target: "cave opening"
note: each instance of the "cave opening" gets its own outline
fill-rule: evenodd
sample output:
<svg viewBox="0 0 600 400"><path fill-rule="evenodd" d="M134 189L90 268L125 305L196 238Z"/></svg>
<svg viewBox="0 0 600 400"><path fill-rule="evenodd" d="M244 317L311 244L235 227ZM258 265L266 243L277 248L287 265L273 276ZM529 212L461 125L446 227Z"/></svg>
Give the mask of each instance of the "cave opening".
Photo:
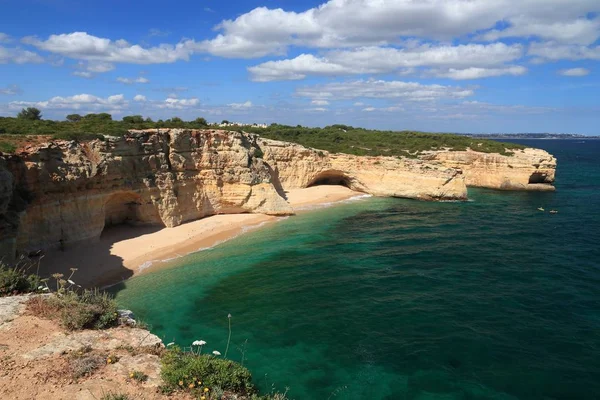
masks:
<svg viewBox="0 0 600 400"><path fill-rule="evenodd" d="M330 170L332 171L326 171L319 174L315 177L312 180L307 186L308 187L323 185L337 185L346 187L352 190L351 183L351 179L344 173L341 171Z"/></svg>
<svg viewBox="0 0 600 400"><path fill-rule="evenodd" d="M127 225L133 225L139 222L138 208L141 204L141 197L137 194L133 192L123 192L114 194L109 198L105 205L105 222L104 229L114 226L126 224Z"/></svg>
<svg viewBox="0 0 600 400"><path fill-rule="evenodd" d="M539 172L535 172L530 175L529 181L528 183L530 184L547 183L547 174Z"/></svg>

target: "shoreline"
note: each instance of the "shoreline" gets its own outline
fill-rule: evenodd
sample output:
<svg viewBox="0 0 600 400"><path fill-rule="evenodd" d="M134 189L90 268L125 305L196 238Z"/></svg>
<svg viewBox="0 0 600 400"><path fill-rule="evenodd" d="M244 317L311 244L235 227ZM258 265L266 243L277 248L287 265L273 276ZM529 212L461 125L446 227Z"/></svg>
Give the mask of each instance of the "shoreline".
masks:
<svg viewBox="0 0 600 400"><path fill-rule="evenodd" d="M40 263L40 274L45 276L58 272L66 275L70 274L69 268L79 268L73 278L77 284L87 287L107 287L124 281L132 277L166 268L175 259L200 251L209 249L249 232L288 218L258 214L221 214L207 217L171 228L132 226L123 225L105 230L98 241L74 246L64 251L49 249ZM302 213L331 206L355 198L371 197L342 186L317 186L308 188L289 190L286 194L289 202L297 213Z"/></svg>

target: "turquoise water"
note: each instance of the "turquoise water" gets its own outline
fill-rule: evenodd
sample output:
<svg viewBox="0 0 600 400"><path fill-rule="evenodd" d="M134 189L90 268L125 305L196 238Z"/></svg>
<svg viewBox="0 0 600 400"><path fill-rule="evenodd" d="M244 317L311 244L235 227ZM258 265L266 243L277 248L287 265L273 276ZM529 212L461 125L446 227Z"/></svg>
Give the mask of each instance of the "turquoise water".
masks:
<svg viewBox="0 0 600 400"><path fill-rule="evenodd" d="M592 399L600 397L600 145L600 141L526 141L530 145L547 149L558 157L557 193L501 192L469 189L470 203L432 203L398 199L371 198L299 215L240 237L218 247L180 259L179 266L131 279L116 289L119 303L133 310L164 340L187 345L198 338L208 342L207 349L224 352L227 338L227 313L232 313L232 343L228 356L248 366L262 390L289 388L292 399ZM560 210L556 216L536 210L540 207Z"/></svg>

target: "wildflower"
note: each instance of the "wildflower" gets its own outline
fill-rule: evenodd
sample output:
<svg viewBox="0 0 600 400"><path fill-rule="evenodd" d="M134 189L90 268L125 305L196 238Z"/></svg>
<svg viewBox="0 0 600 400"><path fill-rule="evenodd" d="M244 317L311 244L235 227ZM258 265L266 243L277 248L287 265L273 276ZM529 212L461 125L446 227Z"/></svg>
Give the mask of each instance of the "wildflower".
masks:
<svg viewBox="0 0 600 400"><path fill-rule="evenodd" d="M108 358L107 361L108 364L112 363L112 359L110 358Z"/></svg>
<svg viewBox="0 0 600 400"><path fill-rule="evenodd" d="M228 317L229 319L233 317L232 316L229 312Z"/></svg>
<svg viewBox="0 0 600 400"><path fill-rule="evenodd" d="M75 285L75 282L70 279L69 279L66 281L72 285Z"/></svg>
<svg viewBox="0 0 600 400"><path fill-rule="evenodd" d="M202 400L206 400L206 397L205 396L201 396L200 400L201 399Z"/></svg>
<svg viewBox="0 0 600 400"><path fill-rule="evenodd" d="M43 290L44 288L44 286L40 285L40 287L39 285L37 289L39 290Z"/></svg>
<svg viewBox="0 0 600 400"><path fill-rule="evenodd" d="M216 356L220 356L221 354L220 352L215 350L215 351L212 352L212 354Z"/></svg>
<svg viewBox="0 0 600 400"><path fill-rule="evenodd" d="M192 345L197 346L202 346L206 344L206 342L202 340L197 340L193 342Z"/></svg>
<svg viewBox="0 0 600 400"><path fill-rule="evenodd" d="M191 383L191 385L190 383L188 387L191 389L193 389L195 387L194 383Z"/></svg>
<svg viewBox="0 0 600 400"><path fill-rule="evenodd" d="M205 393L209 391L209 388L205 387L204 390Z"/></svg>
<svg viewBox="0 0 600 400"><path fill-rule="evenodd" d="M47 287L45 287L41 290L45 291L49 291L49 288Z"/></svg>
<svg viewBox="0 0 600 400"><path fill-rule="evenodd" d="M70 268L70 271L74 272L78 270L78 268Z"/></svg>
<svg viewBox="0 0 600 400"><path fill-rule="evenodd" d="M181 380L177 383L179 383L179 386L183 386L183 381Z"/></svg>
<svg viewBox="0 0 600 400"><path fill-rule="evenodd" d="M134 373L130 373L130 378L133 378L134 377Z"/></svg>
<svg viewBox="0 0 600 400"><path fill-rule="evenodd" d="M167 344L166 347L169 347L174 345L176 343L173 342L171 342Z"/></svg>

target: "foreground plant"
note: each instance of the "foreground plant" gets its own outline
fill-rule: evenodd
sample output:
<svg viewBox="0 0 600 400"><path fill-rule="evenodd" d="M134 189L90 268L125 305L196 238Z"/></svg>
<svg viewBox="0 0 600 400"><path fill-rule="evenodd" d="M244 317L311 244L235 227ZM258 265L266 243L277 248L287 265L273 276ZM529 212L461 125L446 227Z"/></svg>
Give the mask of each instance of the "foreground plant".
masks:
<svg viewBox="0 0 600 400"><path fill-rule="evenodd" d="M162 360L162 367L161 374L166 386L172 390L184 390L208 398L212 388L218 388L238 394L251 395L257 392L252 380L251 372L237 363L209 355L203 355L192 352L186 352L175 346L171 346L166 350Z"/></svg>
<svg viewBox="0 0 600 400"><path fill-rule="evenodd" d="M30 272L35 265L28 260L22 258L17 262L15 266L9 266L0 260L0 297L4 296L21 294L35 292L44 287L41 284L41 280L38 275Z"/></svg>

